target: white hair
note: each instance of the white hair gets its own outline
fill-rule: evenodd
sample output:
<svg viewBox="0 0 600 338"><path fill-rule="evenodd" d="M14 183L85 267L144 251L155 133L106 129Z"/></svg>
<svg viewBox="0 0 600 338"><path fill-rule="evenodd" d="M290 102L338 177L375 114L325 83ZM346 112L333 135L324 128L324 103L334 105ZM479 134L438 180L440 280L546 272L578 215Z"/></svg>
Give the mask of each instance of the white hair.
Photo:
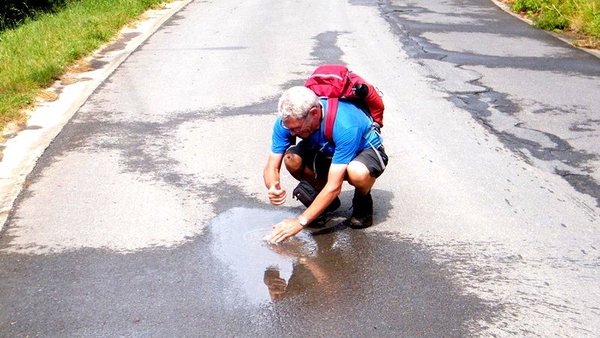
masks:
<svg viewBox="0 0 600 338"><path fill-rule="evenodd" d="M278 107L279 116L284 121L291 117L297 119L301 119L307 116L310 109L319 105L319 100L317 95L311 90L303 86L296 86L290 88L284 92L279 100Z"/></svg>

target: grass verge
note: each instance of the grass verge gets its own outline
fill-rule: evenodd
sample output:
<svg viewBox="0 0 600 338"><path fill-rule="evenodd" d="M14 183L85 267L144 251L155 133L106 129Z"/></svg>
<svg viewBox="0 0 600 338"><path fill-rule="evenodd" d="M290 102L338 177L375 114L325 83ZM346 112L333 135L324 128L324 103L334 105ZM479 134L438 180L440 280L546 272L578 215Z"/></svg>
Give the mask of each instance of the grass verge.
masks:
<svg viewBox="0 0 600 338"><path fill-rule="evenodd" d="M164 0L83 0L71 2L65 9L57 13L41 15L34 20L29 20L16 29L0 32L0 129L4 128L8 123L25 119L23 111L33 105L41 89L50 85L62 75L69 66L84 56L88 55L115 36L122 27L138 18L141 13L164 2Z"/></svg>
<svg viewBox="0 0 600 338"><path fill-rule="evenodd" d="M600 0L508 0L507 2L511 4L511 9L516 12L524 15L531 19L536 27L547 30L570 35L574 45L581 47L600 49Z"/></svg>

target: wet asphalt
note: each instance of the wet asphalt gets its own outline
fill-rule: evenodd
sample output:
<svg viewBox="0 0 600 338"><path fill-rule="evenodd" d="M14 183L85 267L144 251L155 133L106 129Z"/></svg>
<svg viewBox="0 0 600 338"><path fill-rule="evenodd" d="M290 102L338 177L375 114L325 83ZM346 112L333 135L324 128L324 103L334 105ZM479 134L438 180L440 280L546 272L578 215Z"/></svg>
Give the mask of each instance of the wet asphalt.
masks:
<svg viewBox="0 0 600 338"><path fill-rule="evenodd" d="M473 334L473 326L491 316L496 307L458 289L443 265L434 263L425 248L391 234L368 234L339 226L316 231L313 237L307 230L297 238L273 249L260 239L269 230L263 226L290 214L264 209L234 208L213 220L205 234L175 249L151 249L124 255L102 250L87 249L43 257L3 254L0 259L2 270L2 336L157 336L235 336L254 337L277 336L431 336L462 337ZM282 289L271 297L268 286L280 278L286 281Z"/></svg>

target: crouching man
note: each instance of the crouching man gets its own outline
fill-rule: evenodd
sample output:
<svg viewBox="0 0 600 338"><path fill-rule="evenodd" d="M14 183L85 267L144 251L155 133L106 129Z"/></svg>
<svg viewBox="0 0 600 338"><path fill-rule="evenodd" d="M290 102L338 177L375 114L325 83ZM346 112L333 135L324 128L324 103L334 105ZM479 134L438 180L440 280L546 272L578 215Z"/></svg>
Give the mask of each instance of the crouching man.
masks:
<svg viewBox="0 0 600 338"><path fill-rule="evenodd" d="M296 218L286 219L273 226L273 230L266 239L272 243L278 243L296 234L322 214L337 209L340 205L339 196L344 180L355 187L350 225L353 228L365 228L371 226L373 221L373 202L370 191L376 180L383 172L388 161L379 133L372 126L372 119L357 106L351 102L340 100L333 127L332 141L327 140L324 133L327 100L318 98L309 88L298 86L289 89L283 93L278 104L278 115L273 128L271 150L264 172L264 179L270 201L274 205L282 205L286 200L287 192L280 184L280 169L283 162L292 176L302 182L294 191L307 192L313 190L314 199L306 200L300 199L308 208ZM297 136L302 139L298 144L294 145Z"/></svg>

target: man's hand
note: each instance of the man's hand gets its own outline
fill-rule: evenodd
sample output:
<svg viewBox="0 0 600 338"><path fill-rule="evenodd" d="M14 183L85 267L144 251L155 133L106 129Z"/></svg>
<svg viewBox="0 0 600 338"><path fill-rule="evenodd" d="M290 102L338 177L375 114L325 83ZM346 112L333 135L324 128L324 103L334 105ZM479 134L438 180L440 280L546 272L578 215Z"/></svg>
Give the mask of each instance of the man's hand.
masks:
<svg viewBox="0 0 600 338"><path fill-rule="evenodd" d="M264 277L264 281L265 285L267 285L271 299L273 300L277 300L281 298L285 292L287 284L285 280L279 276L279 271L272 268L268 268L265 272Z"/></svg>
<svg viewBox="0 0 600 338"><path fill-rule="evenodd" d="M303 228L299 221L294 218L292 219L286 219L279 223L273 226L273 230L270 235L265 238L267 242L277 244L290 237L295 235L300 232Z"/></svg>
<svg viewBox="0 0 600 338"><path fill-rule="evenodd" d="M269 188L268 192L268 196L270 200L271 204L278 206L283 204L285 202L287 195L286 189L282 189L279 182L274 182L274 184Z"/></svg>

